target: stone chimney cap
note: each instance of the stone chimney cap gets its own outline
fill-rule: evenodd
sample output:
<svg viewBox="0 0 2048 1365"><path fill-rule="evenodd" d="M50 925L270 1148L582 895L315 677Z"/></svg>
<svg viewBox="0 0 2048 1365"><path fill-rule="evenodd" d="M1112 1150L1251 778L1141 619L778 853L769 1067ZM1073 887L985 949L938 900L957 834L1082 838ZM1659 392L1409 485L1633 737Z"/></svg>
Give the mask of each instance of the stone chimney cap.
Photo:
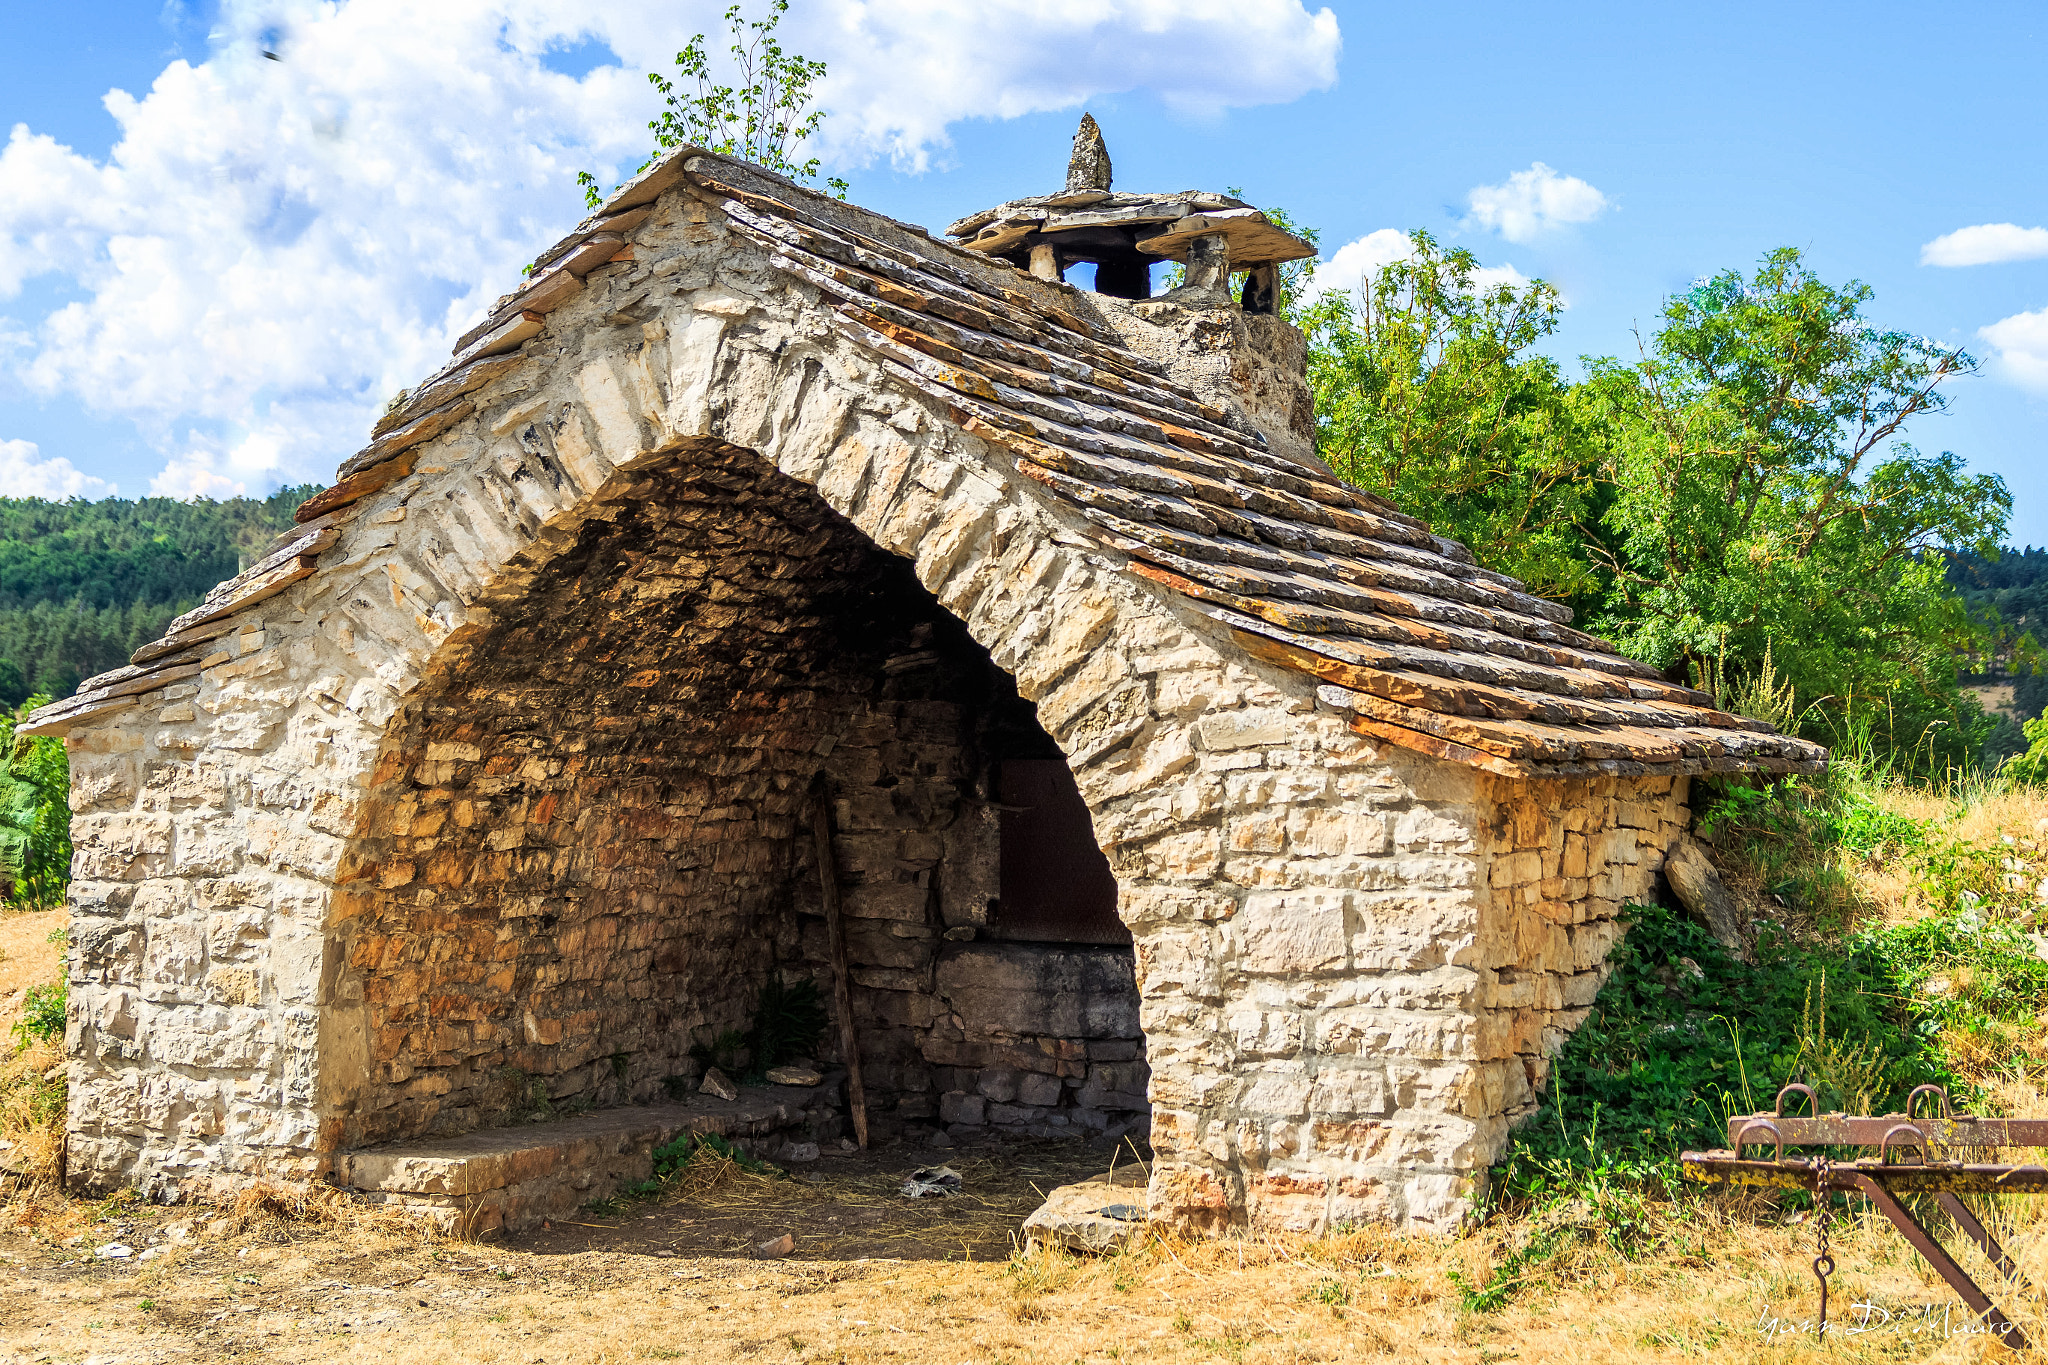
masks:
<svg viewBox="0 0 2048 1365"><path fill-rule="evenodd" d="M1084 112L1074 139L1066 180L1066 191L1110 191L1112 184L1112 164L1100 127L1090 114Z"/></svg>

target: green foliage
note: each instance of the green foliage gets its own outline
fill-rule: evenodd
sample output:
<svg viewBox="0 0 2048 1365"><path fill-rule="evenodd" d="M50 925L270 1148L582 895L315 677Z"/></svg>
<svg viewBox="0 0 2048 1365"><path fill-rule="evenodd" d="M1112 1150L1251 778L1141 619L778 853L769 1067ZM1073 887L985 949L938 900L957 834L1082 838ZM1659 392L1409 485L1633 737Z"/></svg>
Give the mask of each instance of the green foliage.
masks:
<svg viewBox="0 0 2048 1365"><path fill-rule="evenodd" d="M2026 751L2011 758L2000 769L2001 773L2014 781L2031 784L2048 783L2048 716L2026 722L2023 727L2023 734L2029 746Z"/></svg>
<svg viewBox="0 0 2048 1365"><path fill-rule="evenodd" d="M1986 768L2028 751L2031 741L2022 728L2025 722L2038 719L2048 710L2048 659L2044 657L2038 638L2048 617L2048 549L2005 547L1993 556L1964 551L1947 556L1946 579L1988 634L1967 668L1974 681L2011 684L2013 692L2009 713L1995 714L1981 755ZM2027 780L2041 781L2038 768Z"/></svg>
<svg viewBox="0 0 2048 1365"><path fill-rule="evenodd" d="M1588 1018L1559 1054L1543 1109L1517 1139L1495 1176L1504 1195L1539 1199L1561 1182L1599 1175L1613 1183L1656 1182L1675 1189L1679 1151L1725 1145L1725 1118L1766 1106L1779 1085L1800 1079L1816 1087L1825 1109L1896 1103L1914 1085L1948 1078L1929 1038L1897 1004L1902 994L1895 958L1865 943L1848 952L1793 945L1767 932L1752 967L1734 959L1707 933L1673 910L1631 905L1629 934L1609 956L1615 968Z"/></svg>
<svg viewBox="0 0 2048 1365"><path fill-rule="evenodd" d="M1973 760L1984 725L1965 727L1954 701L1954 659L1982 634L1945 579L1942 545L1994 551L2012 502L2000 478L1967 474L1957 455L1924 456L1899 438L1909 421L1944 410L1943 382L1977 369L1969 355L1902 332L1876 329L1861 316L1871 289L1855 281L1838 289L1819 280L1793 249L1769 253L1751 278L1728 271L1667 302L1661 327L1638 362L1593 361L1584 399L1604 441L1603 476L1614 491L1594 554L1610 586L1595 625L1636 657L1664 667L1719 657L1751 672L1775 642L1779 667L1808 706L1841 712L1860 699L1891 753L1909 754L1928 743L1926 766Z"/></svg>
<svg viewBox="0 0 2048 1365"><path fill-rule="evenodd" d="M1601 587L1585 541L1602 508L1592 448L1559 365L1533 348L1557 327L1563 303L1547 283L1483 286L1477 281L1478 261L1468 249L1443 249L1428 233L1411 233L1412 254L1379 270L1355 297L1328 292L1300 320L1311 337L1309 380L1316 400L1319 453L1342 478L1386 495L1395 505L1468 545L1481 562L1522 579L1535 592L1565 600L1591 596Z"/></svg>
<svg viewBox="0 0 2048 1365"><path fill-rule="evenodd" d="M646 1199L658 1196L672 1183L686 1174L693 1162L703 1159L730 1163L745 1173L776 1178L786 1178L788 1173L780 1168L748 1155L723 1137L711 1134L684 1133L652 1150L653 1173L651 1179L621 1190L621 1198Z"/></svg>
<svg viewBox="0 0 2048 1365"><path fill-rule="evenodd" d="M744 159L805 184L815 180L821 164L816 156L800 159L802 146L820 130L826 111L812 108L815 84L827 75L826 64L786 52L773 34L789 7L788 0L770 0L768 16L760 20L743 21L741 5L731 5L723 16L732 41L729 52L737 83L728 86L715 81L705 35L699 32L674 59L684 90L658 72L648 72L648 80L662 95L665 108L649 125L657 145L642 170L663 152L682 146L697 146L718 154ZM600 207L604 199L594 175L580 171L577 178L591 210ZM847 194L847 181L834 177L825 182L841 199Z"/></svg>
<svg viewBox="0 0 2048 1365"><path fill-rule="evenodd" d="M279 490L268 498L182 501L168 498L81 500L0 499L0 703L13 707L31 690L68 696L82 678L126 664L132 649L159 635L170 620L268 546L275 534L292 527L292 511L318 488L307 486Z"/></svg>
<svg viewBox="0 0 2048 1365"><path fill-rule="evenodd" d="M1573 383L1536 347L1555 330L1562 302L1548 284L1482 286L1475 257L1416 232L1409 257L1381 268L1355 298L1326 294L1307 313L1320 454L1340 473L1467 544L1480 561L1572 606L1592 629L1675 677L1692 677L1730 703L1907 772L1973 765L1996 724L1955 687L1956 657L1985 647L1989 630L1951 586L1948 549L1993 555L2012 503L1999 477L1967 474L1960 456L1924 456L1902 439L1910 422L1945 409L1944 383L1977 368L1967 353L1866 322L1869 287L1823 283L1793 249L1770 252L1750 276L1729 270L1670 300L1637 362L1589 357L1585 381Z"/></svg>
<svg viewBox="0 0 2048 1365"><path fill-rule="evenodd" d="M18 1047L26 1047L35 1041L59 1041L64 1034L68 989L66 983L61 981L30 987L25 996L22 1017L11 1027Z"/></svg>
<svg viewBox="0 0 2048 1365"><path fill-rule="evenodd" d="M1902 993L1912 1000L1918 1030L1929 1037L1942 1030L1981 1038L2004 1033L2000 1026L2032 1022L2048 1004L2048 961L2039 956L2032 936L2019 922L1990 916L1972 906L1952 907L1911 923L1873 928L1862 939L1868 951L1882 962Z"/></svg>
<svg viewBox="0 0 2048 1365"><path fill-rule="evenodd" d="M1551 1257L1572 1231L1568 1227L1554 1226L1535 1233L1525 1245L1513 1251L1498 1264L1484 1282L1476 1284L1456 1268L1448 1272L1448 1278L1458 1291L1461 1309L1469 1313L1491 1312L1505 1305L1528 1278L1531 1270Z"/></svg>
<svg viewBox="0 0 2048 1365"><path fill-rule="evenodd" d="M15 715L0 712L0 745L9 755L0 778L0 875L9 880L8 899L38 907L63 904L69 879L71 858L68 759L62 739L51 737L14 737ZM51 700L40 693L25 700L18 710L21 715Z"/></svg>

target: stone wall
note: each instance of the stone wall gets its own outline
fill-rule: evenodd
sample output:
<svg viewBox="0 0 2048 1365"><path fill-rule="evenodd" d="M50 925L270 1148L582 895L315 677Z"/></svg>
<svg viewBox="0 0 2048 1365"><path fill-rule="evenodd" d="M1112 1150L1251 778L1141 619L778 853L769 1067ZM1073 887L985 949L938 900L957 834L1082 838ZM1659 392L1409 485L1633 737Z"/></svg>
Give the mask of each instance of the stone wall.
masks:
<svg viewBox="0 0 2048 1365"><path fill-rule="evenodd" d="M1372 1217L1446 1227L1528 1100L1544 1052L1590 996L1615 901L1643 893L1681 797L1669 784L1502 787L1474 770L1371 742L1317 701L1314 679L1257 661L1212 611L1133 572L1005 453L836 327L814 288L729 228L715 205L676 187L501 374L473 391L397 477L324 523L336 533L312 575L246 610L190 675L73 730L75 862L70 1170L75 1183L184 1193L250 1178L317 1178L351 1142L487 1116L500 1068L515 1065L569 1097L643 1094L704 1034L741 1018L739 977L818 961L801 801L823 770L856 915L861 1011L884 1119L900 1124L1080 1126L1150 1094L1154 1214L1195 1226ZM982 652L1074 770L1132 930L1144 1054L1113 1007L1038 1026L1031 1013L1071 988L1117 998L1115 951L1029 948L984 936L989 818L971 805L994 706L949 691L954 668L888 670L946 637ZM876 614L836 593L891 566L942 614L908 612L892 589ZM841 617L876 622L860 668L813 667ZM995 282L1112 325L1095 299L964 260ZM806 200L816 214L921 253L933 244L845 206ZM724 573L666 528L702 515Z"/></svg>

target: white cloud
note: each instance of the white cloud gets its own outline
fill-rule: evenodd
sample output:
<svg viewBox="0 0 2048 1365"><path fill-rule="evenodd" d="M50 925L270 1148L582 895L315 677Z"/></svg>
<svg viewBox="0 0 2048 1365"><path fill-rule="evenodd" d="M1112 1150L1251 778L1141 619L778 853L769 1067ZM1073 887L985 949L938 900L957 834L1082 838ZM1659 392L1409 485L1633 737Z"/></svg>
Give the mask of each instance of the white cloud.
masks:
<svg viewBox="0 0 2048 1365"><path fill-rule="evenodd" d="M1958 267L2000 263L2048 257L2048 227L2023 228L2013 223L1971 225L1933 239L1921 247L1920 264L1947 267Z"/></svg>
<svg viewBox="0 0 2048 1365"><path fill-rule="evenodd" d="M2012 382L2022 387L2048 393L2048 307L2035 311L2018 313L1980 329L1978 335L1994 348L1993 367Z"/></svg>
<svg viewBox="0 0 2048 1365"><path fill-rule="evenodd" d="M39 448L34 442L15 440L0 440L0 498L39 498L55 501L74 497L97 498L114 494L115 485L76 469L65 457L39 458Z"/></svg>
<svg viewBox="0 0 2048 1365"><path fill-rule="evenodd" d="M172 63L139 98L116 90L105 98L121 137L103 164L18 124L0 145L0 309L34 276L55 276L74 300L41 317L0 318L0 362L34 393L132 419L170 462L156 483L183 493L214 490L194 470L231 484L332 476L390 393L428 373L531 256L580 216L574 171L628 173L644 153L651 96L640 72L667 65L693 31L721 32L722 3L626 0L598 7L564 0L349 0L224 0L209 60ZM826 153L842 168L878 157L918 170L957 120L1072 108L1094 95L1141 89L1191 114L1288 99L1334 81L1340 40L1335 16L1285 0L818 0L788 17L784 45L830 63ZM576 79L545 69L544 54L587 37L605 43L621 60ZM273 30L280 60L263 59L257 37Z"/></svg>
<svg viewBox="0 0 2048 1365"><path fill-rule="evenodd" d="M1354 295L1384 266L1413 256L1413 245L1407 233L1393 228L1382 228L1339 247L1329 260L1318 264L1312 284L1315 293L1338 291ZM1474 270L1472 278L1475 288L1483 292L1504 283L1520 290L1532 281L1510 264L1504 263L1497 266L1480 266Z"/></svg>
<svg viewBox="0 0 2048 1365"><path fill-rule="evenodd" d="M192 452L175 457L150 481L151 496L179 498L189 500L208 498L219 500L239 496L249 492L246 483L217 473L208 458L201 452Z"/></svg>
<svg viewBox="0 0 2048 1365"><path fill-rule="evenodd" d="M1581 178L1562 175L1538 160L1528 170L1513 172L1503 184L1477 186L1467 194L1471 212L1467 221L1487 230L1495 231L1508 241L1524 243L1561 226L1591 222L1611 205L1606 196Z"/></svg>
<svg viewBox="0 0 2048 1365"><path fill-rule="evenodd" d="M790 29L805 40L798 49L830 61L828 137L856 160L880 152L909 169L923 169L930 148L945 145L947 125L966 117L1004 117L1072 108L1096 94L1145 89L1178 111L1207 116L1228 108L1287 101L1335 82L1341 42L1338 21L1327 7L1311 14L1299 0L980 0L835 0L791 16Z"/></svg>

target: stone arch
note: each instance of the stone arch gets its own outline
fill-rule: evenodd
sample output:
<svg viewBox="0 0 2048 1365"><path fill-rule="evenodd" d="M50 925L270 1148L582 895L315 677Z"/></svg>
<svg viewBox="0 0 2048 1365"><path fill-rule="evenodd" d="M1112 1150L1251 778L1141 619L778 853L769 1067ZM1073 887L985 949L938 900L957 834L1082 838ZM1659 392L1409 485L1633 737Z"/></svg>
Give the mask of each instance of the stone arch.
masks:
<svg viewBox="0 0 2048 1365"><path fill-rule="evenodd" d="M998 835L993 771L1002 760L1061 754L984 647L917 582L909 560L879 548L819 496L746 449L695 441L599 488L574 541L510 574L481 617L444 643L385 730L360 832L344 855L335 923L341 961L327 1091L345 1148L486 1124L527 1103L534 1084L552 1101L652 1101L696 1072L691 1051L746 1022L750 996L775 973L829 981L809 816L820 800L836 810L868 1082L871 1126L938 1118L932 1077L1046 1043L1045 1065L998 1089L1001 1111L1018 1126L1105 1125L1143 1100L1128 953L987 941ZM991 1011L975 996L990 983L1044 998Z"/></svg>
<svg viewBox="0 0 2048 1365"><path fill-rule="evenodd" d="M398 1076L365 982L406 962L389 941L394 892L435 883L405 790L510 778L511 730L464 736L514 640L567 594L578 611L642 577L612 572L650 516L697 500L738 517L803 503L940 611L1013 687L1073 769L1131 932L1150 1082L1153 1213L1206 1227L1242 1220L1307 1228L1345 1217L1450 1225L1600 984L1623 902L1642 894L1683 824L1689 773L1818 765L1820 751L1711 710L1385 504L1338 482L1310 454L1298 332L1215 300L1127 302L1074 293L743 166L684 149L546 254L441 372L399 400L293 535L120 669L33 718L26 732L67 733L74 777L70 1171L75 1183L183 1193L265 1177L320 1179L352 1144L409 1130L365 1122L372 1088L414 1085L442 1049L427 1028ZM603 679L613 692L656 691L679 670L664 661ZM499 828L538 826L539 791L508 795ZM539 854L523 832L514 847L464 846L472 864Z"/></svg>

